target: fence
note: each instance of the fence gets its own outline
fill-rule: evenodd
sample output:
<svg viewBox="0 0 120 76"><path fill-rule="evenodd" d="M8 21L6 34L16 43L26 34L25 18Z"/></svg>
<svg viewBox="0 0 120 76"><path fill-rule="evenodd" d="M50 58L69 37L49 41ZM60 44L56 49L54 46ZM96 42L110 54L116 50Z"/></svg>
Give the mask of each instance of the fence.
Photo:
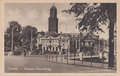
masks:
<svg viewBox="0 0 120 76"><path fill-rule="evenodd" d="M108 57L106 60L105 55L108 56L108 53L104 53L103 55L103 53L98 55L87 55L87 56L83 54L79 54L81 53L77 54L77 53L71 54L65 53L67 54L44 54L45 58L46 61L51 62L58 63L75 65L88 67L103 68L108 69ZM114 68L112 68L116 70L116 60L115 58Z"/></svg>

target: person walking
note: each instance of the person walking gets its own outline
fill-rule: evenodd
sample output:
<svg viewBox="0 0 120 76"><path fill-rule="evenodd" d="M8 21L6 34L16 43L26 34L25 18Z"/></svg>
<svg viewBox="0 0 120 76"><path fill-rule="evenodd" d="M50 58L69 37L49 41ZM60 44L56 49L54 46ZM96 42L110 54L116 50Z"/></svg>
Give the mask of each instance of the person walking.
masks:
<svg viewBox="0 0 120 76"><path fill-rule="evenodd" d="M26 55L26 50L24 48L24 58Z"/></svg>

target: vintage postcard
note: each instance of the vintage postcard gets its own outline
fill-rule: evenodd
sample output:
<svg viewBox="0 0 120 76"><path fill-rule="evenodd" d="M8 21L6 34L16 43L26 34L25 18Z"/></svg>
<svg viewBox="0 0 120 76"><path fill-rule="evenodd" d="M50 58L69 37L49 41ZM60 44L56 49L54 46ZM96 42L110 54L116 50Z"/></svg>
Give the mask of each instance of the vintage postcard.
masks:
<svg viewBox="0 0 120 76"><path fill-rule="evenodd" d="M0 35L1 39L0 64L0 68L1 72L0 76L9 76L13 75L15 76L22 75L20 76L27 75L41 75L39 76L46 75L72 75L70 76L77 75L100 75L98 74L105 75L105 74L112 75L119 75L119 46L118 48L119 42L119 37L118 33L119 25L118 21L119 15L118 16L119 9L119 0L102 1L98 0L92 2L91 0L79 1L56 1L54 0L50 1L46 0L42 1L26 0L28 1L8 0L2 1L1 2L1 25L2 31Z"/></svg>

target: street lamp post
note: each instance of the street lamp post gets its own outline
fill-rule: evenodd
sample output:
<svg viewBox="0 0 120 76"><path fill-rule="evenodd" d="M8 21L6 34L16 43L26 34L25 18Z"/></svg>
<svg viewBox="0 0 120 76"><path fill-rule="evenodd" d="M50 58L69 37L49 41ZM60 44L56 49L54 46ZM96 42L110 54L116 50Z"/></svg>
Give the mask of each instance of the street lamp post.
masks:
<svg viewBox="0 0 120 76"><path fill-rule="evenodd" d="M25 27L22 27L20 34L22 35L21 44L21 46L24 56L25 57L27 53L26 49L24 47L24 41L23 43L24 39L23 34L24 36L23 32L24 34L23 29L24 31Z"/></svg>
<svg viewBox="0 0 120 76"><path fill-rule="evenodd" d="M23 51L23 39L21 39L21 47Z"/></svg>
<svg viewBox="0 0 120 76"><path fill-rule="evenodd" d="M74 65L75 63L75 36L74 38Z"/></svg>
<svg viewBox="0 0 120 76"><path fill-rule="evenodd" d="M52 50L52 61L53 63L53 58L54 50ZM50 49L52 47L50 42Z"/></svg>
<svg viewBox="0 0 120 76"><path fill-rule="evenodd" d="M79 37L79 52L80 50L80 46L81 48L80 43L80 34Z"/></svg>
<svg viewBox="0 0 120 76"><path fill-rule="evenodd" d="M102 43L103 41L103 46L102 57L102 69L104 67L103 63L104 61L103 57L104 59L104 54L105 44L105 40L103 38L102 41L103 39Z"/></svg>
<svg viewBox="0 0 120 76"><path fill-rule="evenodd" d="M67 64L68 62L68 49L66 49L67 51Z"/></svg>
<svg viewBox="0 0 120 76"><path fill-rule="evenodd" d="M93 51L92 46L89 45L91 53L90 52L91 58L91 67L92 65L93 60L92 57L92 49ZM93 45L93 40L92 43Z"/></svg>
<svg viewBox="0 0 120 76"><path fill-rule="evenodd" d="M61 56L61 64L62 62L62 56L61 45L61 36L59 39L59 46L58 44L59 49L59 53Z"/></svg>
<svg viewBox="0 0 120 76"><path fill-rule="evenodd" d="M13 55L13 27L12 29L12 38L11 42L12 40L11 45L11 51Z"/></svg>
<svg viewBox="0 0 120 76"><path fill-rule="evenodd" d="M51 36L49 40L50 45L49 48L50 48L50 52L51 52L51 46L52 48L51 43ZM50 60L50 54L49 55L49 62Z"/></svg>
<svg viewBox="0 0 120 76"><path fill-rule="evenodd" d="M56 63L57 61L57 52L56 54Z"/></svg>
<svg viewBox="0 0 120 76"><path fill-rule="evenodd" d="M13 42L14 38L13 35L14 37L13 32L15 31L13 31L15 27L14 26L13 24L12 30L12 34L11 45L11 52L13 56ZM18 32L18 28L17 26L17 30Z"/></svg>
<svg viewBox="0 0 120 76"><path fill-rule="evenodd" d="M32 31L33 33L32 29L31 27L31 42L30 46L29 57L32 51ZM30 53L30 51L31 51L31 52Z"/></svg>

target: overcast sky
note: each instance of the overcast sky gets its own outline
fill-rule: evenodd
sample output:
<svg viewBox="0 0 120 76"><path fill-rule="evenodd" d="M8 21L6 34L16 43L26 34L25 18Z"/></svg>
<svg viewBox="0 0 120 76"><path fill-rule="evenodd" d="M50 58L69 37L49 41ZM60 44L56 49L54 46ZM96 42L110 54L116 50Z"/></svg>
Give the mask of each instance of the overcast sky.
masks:
<svg viewBox="0 0 120 76"><path fill-rule="evenodd" d="M51 8L53 4L51 3L6 3L5 6L5 19L4 23L5 25L5 29L4 29L5 31L8 26L9 28L9 24L7 24L11 21L16 21L20 24L21 24L22 27L24 27L28 25L30 25L36 27L38 31L48 31L48 19L50 15L49 16L50 8ZM69 9L70 7L70 5L66 3L65 4L61 3L55 3L54 5L56 6L58 14L57 13L58 21L58 27L59 25L58 31L61 32L61 31L65 33L65 32L72 33L79 33L79 30L76 28L75 28L78 22L75 21L75 19L74 15L70 15L66 13L60 12L65 9ZM103 27L105 28L103 28L106 33L104 34L105 33L101 33L101 38L103 38L107 39L108 37L108 32L107 28ZM66 29L66 25L67 27L67 32Z"/></svg>

